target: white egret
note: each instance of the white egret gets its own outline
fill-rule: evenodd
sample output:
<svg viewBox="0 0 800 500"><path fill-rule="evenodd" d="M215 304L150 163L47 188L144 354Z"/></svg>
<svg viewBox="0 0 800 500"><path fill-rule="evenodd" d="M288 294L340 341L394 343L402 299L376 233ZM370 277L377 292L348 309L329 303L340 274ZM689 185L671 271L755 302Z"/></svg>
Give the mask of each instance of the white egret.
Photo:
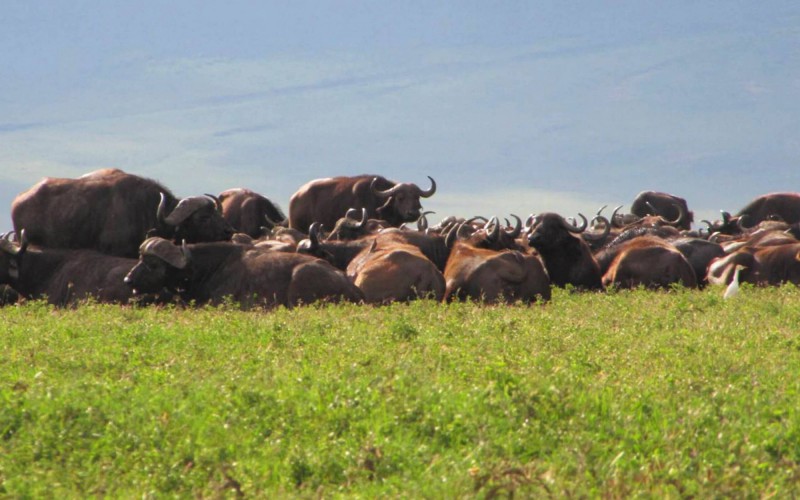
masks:
<svg viewBox="0 0 800 500"><path fill-rule="evenodd" d="M733 297L737 295L739 291L740 287L739 280L739 274L742 269L745 269L745 267L740 265L736 265L733 272L733 277L731 282L727 287L725 292L723 296L724 299L728 299Z"/></svg>

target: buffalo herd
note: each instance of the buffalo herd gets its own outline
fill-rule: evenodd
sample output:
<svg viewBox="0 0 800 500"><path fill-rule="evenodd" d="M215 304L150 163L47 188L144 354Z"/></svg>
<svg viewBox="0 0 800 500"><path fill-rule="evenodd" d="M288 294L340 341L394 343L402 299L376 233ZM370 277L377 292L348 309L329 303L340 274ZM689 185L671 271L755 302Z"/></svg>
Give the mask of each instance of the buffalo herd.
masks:
<svg viewBox="0 0 800 500"><path fill-rule="evenodd" d="M431 176L429 189L372 175L318 179L301 186L289 201L287 214L265 196L244 188L180 198L158 182L114 169L103 169L75 179L46 178L15 198L11 208L13 229L0 237L0 303L42 298L55 305L73 306L87 300L125 304L218 304L231 301L246 309L343 301L379 304L425 298L441 301L468 300L505 303L549 301L552 285L585 292L617 288L669 288L676 285L693 288L739 280L757 285L800 284L800 193L773 193L758 197L735 214L722 211L720 221L702 220L702 228L692 229L693 213L683 198L657 191L644 191L635 198L628 213L620 213L621 206L605 217L600 209L590 222L580 213L577 219L550 212L505 218L448 216L431 225L420 201L434 195L438 187Z"/></svg>

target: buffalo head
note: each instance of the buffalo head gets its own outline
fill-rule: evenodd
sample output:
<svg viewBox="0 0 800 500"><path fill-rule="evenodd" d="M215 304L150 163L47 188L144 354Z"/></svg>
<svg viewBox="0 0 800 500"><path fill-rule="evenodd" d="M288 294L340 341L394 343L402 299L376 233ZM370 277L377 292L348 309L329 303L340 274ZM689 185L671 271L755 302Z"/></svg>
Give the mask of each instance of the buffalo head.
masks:
<svg viewBox="0 0 800 500"><path fill-rule="evenodd" d="M374 186L379 178L374 178L370 186L371 193L379 200L384 201L383 205L378 208L377 211L380 218L387 220L399 219L405 222L409 222L418 220L421 214L421 208L420 198L427 198L433 195L436 190L436 183L432 177L428 176L432 186L427 190L423 190L413 183L399 183L388 189L381 191Z"/></svg>
<svg viewBox="0 0 800 500"><path fill-rule="evenodd" d="M137 294L144 293L157 293L164 289L178 290L189 274L189 265L191 261L191 255L185 244L178 246L168 240L158 237L150 237L140 245L140 257L139 261L124 278L124 282Z"/></svg>
<svg viewBox="0 0 800 500"><path fill-rule="evenodd" d="M157 211L157 217L161 226L165 228L175 242L185 240L190 243L220 241L229 240L234 233L234 229L222 216L218 200L209 195L183 198L170 213L166 214L166 201L163 192Z"/></svg>

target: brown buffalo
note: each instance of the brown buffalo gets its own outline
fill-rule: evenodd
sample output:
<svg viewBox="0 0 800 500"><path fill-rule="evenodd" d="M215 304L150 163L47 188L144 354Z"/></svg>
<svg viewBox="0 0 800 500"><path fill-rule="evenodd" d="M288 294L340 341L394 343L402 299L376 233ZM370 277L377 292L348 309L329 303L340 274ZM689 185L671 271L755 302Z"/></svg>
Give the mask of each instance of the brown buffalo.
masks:
<svg viewBox="0 0 800 500"><path fill-rule="evenodd" d="M736 266L741 266L740 281L759 285L778 285L786 283L800 285L800 243L789 243L791 244L774 245L762 247L745 247L729 255L716 260L709 266L708 281L713 284L730 284Z"/></svg>
<svg viewBox="0 0 800 500"><path fill-rule="evenodd" d="M254 238L258 238L267 230L286 222L286 217L277 205L262 195L248 189L234 188L225 191L219 194L218 198L221 208L223 217L237 232L244 233Z"/></svg>
<svg viewBox="0 0 800 500"><path fill-rule="evenodd" d="M618 246L616 254L603 278L603 285L607 287L614 286L621 288L634 288L640 286L651 288L666 288L673 284L681 284L686 287L697 288L697 280L696 275L692 267L681 252L672 244L660 238L652 236L643 236L628 241Z"/></svg>
<svg viewBox="0 0 800 500"><path fill-rule="evenodd" d="M440 302L445 292L445 281L442 274L436 267L415 245L397 243L389 240L387 245L381 246L378 239L374 239L371 245L354 257L347 268L347 274L363 293L366 303L387 303L397 301L406 301L418 298L430 298Z"/></svg>
<svg viewBox="0 0 800 500"><path fill-rule="evenodd" d="M405 222L415 221L420 217L421 211L420 199L432 196L436 190L436 182L430 177L431 189L423 190L413 183L397 183L380 176L368 175L361 175L353 177L339 177L314 180L301 187L291 198L289 206L289 226L306 232L313 222L320 222L325 228L333 228L338 219L344 216L349 209L366 209L368 219L384 219L392 226L396 227Z"/></svg>
<svg viewBox="0 0 800 500"><path fill-rule="evenodd" d="M486 228L480 229L465 239L456 239L451 243L452 247L444 272L446 285L445 300L473 300L510 303L520 301L528 303L538 300L547 300L551 298L550 279L538 254L520 249L515 241L514 232L519 233L519 227L501 237L505 231L498 231L499 225L496 219L492 219ZM502 248L504 244L511 247ZM458 236L457 228L454 235Z"/></svg>

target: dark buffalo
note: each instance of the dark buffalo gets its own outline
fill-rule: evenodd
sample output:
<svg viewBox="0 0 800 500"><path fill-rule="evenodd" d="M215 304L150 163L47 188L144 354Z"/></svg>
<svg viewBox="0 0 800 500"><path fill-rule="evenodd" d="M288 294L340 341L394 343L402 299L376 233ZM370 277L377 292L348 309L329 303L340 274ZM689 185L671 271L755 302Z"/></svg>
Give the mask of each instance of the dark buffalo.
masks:
<svg viewBox="0 0 800 500"><path fill-rule="evenodd" d="M149 232L147 236L158 236L170 239L175 242L185 241L191 243L222 241L229 241L234 233L233 227L222 217L221 208L217 201L210 195L196 196L181 199L171 212L166 211L166 202L164 196L157 210L157 219L159 223L159 228Z"/></svg>
<svg viewBox="0 0 800 500"><path fill-rule="evenodd" d="M385 220L392 226L397 227L406 222L416 221L421 215L420 199L432 196L436 190L436 183L430 176L431 188L426 191L411 183L397 183L380 176L368 175L351 177L338 177L314 180L301 187L291 198L289 206L289 227L305 231L315 222L320 222L325 228L333 228L339 218L344 216L349 209L353 208L357 210L366 209L368 218Z"/></svg>
<svg viewBox="0 0 800 500"><path fill-rule="evenodd" d="M232 230L222 219L210 197L191 197L178 201L170 191L155 181L129 174L117 169L103 169L75 179L46 178L13 200L11 212L14 228L18 233L25 229L31 244L49 248L93 249L106 254L127 257L137 257L139 244L145 239L148 232L169 238L186 239L190 241L211 241L231 238Z"/></svg>
<svg viewBox="0 0 800 500"><path fill-rule="evenodd" d="M650 215L660 216L671 223L674 227L682 229L689 230L693 221L693 212L689 210L686 202L683 198L662 192L650 191L643 191L636 196L631 206L631 213L639 217L644 217Z"/></svg>
<svg viewBox="0 0 800 500"><path fill-rule="evenodd" d="M585 231L588 224L584 216L584 224L580 227L570 224L560 215L553 213L542 213L533 218L528 239L530 246L537 250L541 256L550 278L551 283L560 287L571 285L577 288L593 290L602 289L602 277L599 266L585 240L578 235Z"/></svg>
<svg viewBox="0 0 800 500"><path fill-rule="evenodd" d="M45 178L27 191L17 196L12 205L11 214L15 230L19 234L24 228L32 244L51 248L94 249L110 255L134 257L138 254L138 248L148 231L159 226L157 211L163 194L163 211L170 211L176 206L177 200L169 190L155 181L129 174L117 169L103 169L75 179Z"/></svg>
<svg viewBox="0 0 800 500"><path fill-rule="evenodd" d="M239 188L233 188L219 194L218 199L221 206L223 218L238 232L244 233L254 238L260 237L265 231L286 222L286 217L277 205L262 195L247 189Z"/></svg>
<svg viewBox="0 0 800 500"><path fill-rule="evenodd" d="M244 308L255 307L294 306L318 301L361 300L362 294L343 273L321 259L294 253L268 251L228 242L189 244L178 246L166 239L153 237L141 244L139 261L123 280L137 293L158 293L165 289L169 292L177 292L185 302L218 304L231 299Z"/></svg>
<svg viewBox="0 0 800 500"><path fill-rule="evenodd" d="M681 252L672 244L660 238L652 236L643 236L628 241L618 246L616 254L603 278L603 283L605 287L614 286L621 288L634 288L640 286L651 288L665 288L678 283L684 286L693 288L697 286L697 280L696 275L692 267Z"/></svg>
<svg viewBox="0 0 800 500"><path fill-rule="evenodd" d="M21 242L13 242L5 238L0 240L0 283L7 284L26 299L46 299L49 303L60 306L73 305L90 298L99 302L118 303L127 303L132 295L130 289L124 285L123 279L129 270L137 263L136 259L106 255L93 250L79 250L39 248L29 247L23 230Z"/></svg>
<svg viewBox="0 0 800 500"><path fill-rule="evenodd" d="M800 221L800 193L786 192L788 193L773 193L760 196L756 198L739 211L736 215L746 227L751 227L763 221L772 220L779 220L789 224L794 224Z"/></svg>

